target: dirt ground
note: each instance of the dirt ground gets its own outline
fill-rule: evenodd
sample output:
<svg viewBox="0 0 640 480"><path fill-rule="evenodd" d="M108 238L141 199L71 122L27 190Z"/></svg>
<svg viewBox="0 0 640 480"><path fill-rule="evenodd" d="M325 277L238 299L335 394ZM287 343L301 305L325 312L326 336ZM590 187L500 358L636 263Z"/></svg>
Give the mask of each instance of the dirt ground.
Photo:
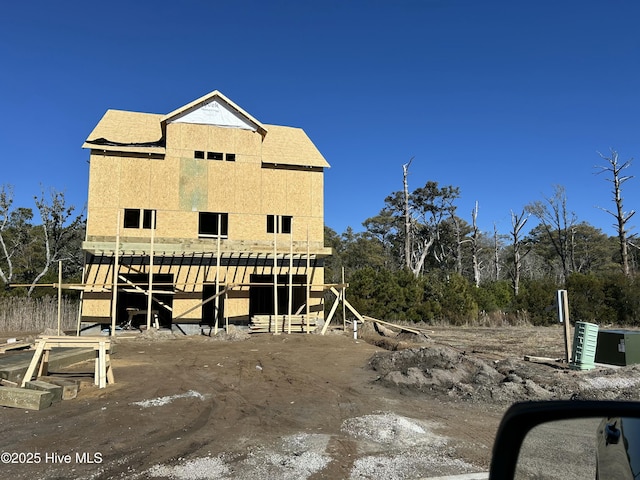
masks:
<svg viewBox="0 0 640 480"><path fill-rule="evenodd" d="M549 398L637 398L640 369L633 367L575 372L556 362L523 362L524 354L558 359L564 354L561 328L429 328L426 336L404 335L383 338L371 328L361 330L364 338L354 341L350 332L335 331L326 335L247 334L239 331L214 337L177 335L151 332L119 338L112 359L116 383L102 390L86 382L75 400L66 400L40 412L0 407L0 451L2 455L0 477L20 479L267 479L392 479L419 478L487 471L495 432L503 412L513 401ZM84 362L66 371L90 372L93 364Z"/></svg>

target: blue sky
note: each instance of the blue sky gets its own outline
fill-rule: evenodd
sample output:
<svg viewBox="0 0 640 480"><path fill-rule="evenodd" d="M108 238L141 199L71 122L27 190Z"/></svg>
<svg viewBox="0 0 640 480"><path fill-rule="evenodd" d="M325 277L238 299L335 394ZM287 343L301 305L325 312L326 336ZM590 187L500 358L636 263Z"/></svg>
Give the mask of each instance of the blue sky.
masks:
<svg viewBox="0 0 640 480"><path fill-rule="evenodd" d="M640 3L634 1L532 0L255 1L35 1L4 4L0 22L0 91L2 96L0 122L0 184L14 185L16 206L32 207L41 185L65 191L68 202L81 208L86 199L89 154L80 145L108 108L165 114L217 88L261 122L302 127L331 164L325 176L325 223L339 233L349 226L361 231L361 222L379 212L387 195L402 188L402 165L414 156L409 179L411 190L431 180L461 188L457 214L469 222L474 202L479 202L479 226L486 231L509 232L511 210L519 213L526 204L551 195L556 184L566 187L568 206L579 217L611 235L613 218L595 207L613 208L610 183L594 167L605 163L597 154L615 148L623 161L640 155ZM624 184L625 210L640 209L640 177ZM636 175L640 164L634 162L626 173Z"/></svg>

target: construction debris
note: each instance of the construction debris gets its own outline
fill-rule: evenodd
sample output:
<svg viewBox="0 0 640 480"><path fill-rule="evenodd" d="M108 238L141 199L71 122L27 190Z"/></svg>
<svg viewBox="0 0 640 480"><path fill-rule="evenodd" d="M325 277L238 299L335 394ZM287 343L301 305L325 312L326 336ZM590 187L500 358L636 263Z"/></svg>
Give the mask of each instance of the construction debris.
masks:
<svg viewBox="0 0 640 480"><path fill-rule="evenodd" d="M3 406L21 408L31 410L41 410L50 407L54 398L54 393L47 391L13 387L0 387L0 405Z"/></svg>
<svg viewBox="0 0 640 480"><path fill-rule="evenodd" d="M22 350L31 348L34 342L22 341L18 341L15 339L10 339L8 340L15 340L12 342L7 341L7 343L0 346L0 354L9 351L18 350Z"/></svg>
<svg viewBox="0 0 640 480"><path fill-rule="evenodd" d="M378 322L374 322L374 328L378 334L379 334L386 337L396 337L398 334L390 329L385 327L385 326Z"/></svg>
<svg viewBox="0 0 640 480"><path fill-rule="evenodd" d="M433 331L413 326L409 327L406 326L388 322L371 317L367 316L362 316L363 319L367 321L374 322L375 326L377 324L376 331L380 331L380 326L384 325L402 330L417 335L423 335L426 337L428 333L433 333ZM384 335L387 336L394 336L392 335Z"/></svg>
<svg viewBox="0 0 640 480"><path fill-rule="evenodd" d="M48 376L46 377L41 377L40 379L50 384L56 385L62 387L62 400L69 400L74 399L77 397L80 386L80 381L76 379L55 377L56 376Z"/></svg>
<svg viewBox="0 0 640 480"><path fill-rule="evenodd" d="M52 403L57 403L63 400L63 389L61 386L50 383L40 380L34 380L26 382L25 387L28 389L49 392L53 393Z"/></svg>
<svg viewBox="0 0 640 480"><path fill-rule="evenodd" d="M254 315L249 326L251 333L310 333L315 331L317 327L317 316L293 315L285 315Z"/></svg>
<svg viewBox="0 0 640 480"><path fill-rule="evenodd" d="M560 358L555 358L545 357L526 355L524 357L524 361L527 361L537 363L560 363L564 361L564 359Z"/></svg>

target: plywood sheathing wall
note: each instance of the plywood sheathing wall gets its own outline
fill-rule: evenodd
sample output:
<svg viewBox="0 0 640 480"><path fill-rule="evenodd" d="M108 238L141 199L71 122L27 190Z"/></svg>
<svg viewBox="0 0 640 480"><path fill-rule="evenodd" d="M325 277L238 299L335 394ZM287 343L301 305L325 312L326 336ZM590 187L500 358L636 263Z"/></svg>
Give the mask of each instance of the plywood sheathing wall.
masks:
<svg viewBox="0 0 640 480"><path fill-rule="evenodd" d="M277 234L278 250L287 254L291 239L296 253L305 252L308 241L312 252L323 252L323 168L330 166L303 131L294 127L266 126L267 136L249 130L183 123L171 123L174 117L109 110L93 131L84 147L92 149L90 175L87 238L98 249L103 248L107 257L113 248L118 212L125 208L153 209L159 211L155 233L157 259L167 258L154 267L155 271L174 275L174 281L193 285L176 287L178 304L194 302L204 282L215 282L215 270L211 266L190 264L189 252L206 251L214 255L217 245L212 239L197 239L199 211L223 212L229 214L229 239L221 242L222 252L250 252L262 254L272 252L273 235L266 233L266 214L290 215L294 216L293 235ZM272 274L272 266L268 263L251 267L220 268L219 283L249 283L251 273ZM124 248L142 249L140 255L149 250L150 230L140 228L121 231ZM235 163L194 159L195 150L235 154ZM88 280L102 276L109 289L112 276L109 264L88 267ZM230 304L248 308L248 286L229 293ZM162 140L161 118L166 119L166 148L159 144L135 147L125 145ZM323 268L312 268L309 273L311 283L322 284ZM110 300L106 297L87 310L107 310L102 304ZM322 289L315 286L311 296L322 302ZM92 143L101 139L121 142L121 146ZM278 269L278 274L288 274L286 260ZM294 269L294 274L306 273L299 264ZM175 261L184 246L183 263ZM186 309L181 307L175 309L176 315ZM90 295L105 295L95 292Z"/></svg>

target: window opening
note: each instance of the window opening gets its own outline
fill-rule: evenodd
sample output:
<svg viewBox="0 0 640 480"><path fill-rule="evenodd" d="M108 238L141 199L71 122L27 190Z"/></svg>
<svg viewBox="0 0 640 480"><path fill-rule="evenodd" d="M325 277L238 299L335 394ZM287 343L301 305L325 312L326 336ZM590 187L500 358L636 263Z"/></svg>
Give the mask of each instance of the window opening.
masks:
<svg viewBox="0 0 640 480"><path fill-rule="evenodd" d="M222 237L226 237L228 234L228 213L210 212L199 212L199 227L198 234L202 237L217 237L218 233Z"/></svg>
<svg viewBox="0 0 640 480"><path fill-rule="evenodd" d="M140 228L140 209L124 209L124 228Z"/></svg>
<svg viewBox="0 0 640 480"><path fill-rule="evenodd" d="M290 216L281 216L281 233L290 234L292 230L292 217Z"/></svg>
<svg viewBox="0 0 640 480"><path fill-rule="evenodd" d="M144 211L143 209L143 229L151 229L151 228L155 229L156 228L157 218L157 213L153 219L155 211L156 210L149 210L145 209ZM153 222L153 228L152 226L152 220Z"/></svg>
<svg viewBox="0 0 640 480"><path fill-rule="evenodd" d="M267 233L281 233L290 234L292 231L292 216L272 215L267 215Z"/></svg>

